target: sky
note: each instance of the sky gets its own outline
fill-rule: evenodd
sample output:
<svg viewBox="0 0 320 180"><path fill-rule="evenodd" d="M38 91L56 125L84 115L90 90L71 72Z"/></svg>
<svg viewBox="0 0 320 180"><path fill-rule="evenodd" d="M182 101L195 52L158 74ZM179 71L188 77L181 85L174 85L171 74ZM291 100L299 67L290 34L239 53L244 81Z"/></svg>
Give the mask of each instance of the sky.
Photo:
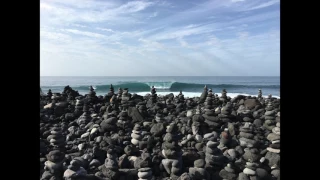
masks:
<svg viewBox="0 0 320 180"><path fill-rule="evenodd" d="M122 0L40 0L40 76L47 76L280 76L280 5L279 0L162 0L138 0L134 1Z"/></svg>

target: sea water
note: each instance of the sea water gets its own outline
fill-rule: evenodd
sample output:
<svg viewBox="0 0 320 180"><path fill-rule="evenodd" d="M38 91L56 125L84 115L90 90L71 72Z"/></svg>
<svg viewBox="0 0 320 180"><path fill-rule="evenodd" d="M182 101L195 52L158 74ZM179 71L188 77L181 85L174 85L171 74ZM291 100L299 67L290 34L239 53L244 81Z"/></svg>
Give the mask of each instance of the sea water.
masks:
<svg viewBox="0 0 320 180"><path fill-rule="evenodd" d="M104 95L109 92L110 84L112 84L116 94L119 88L128 88L130 93L135 93L141 95L145 95L150 92L152 86L155 87L158 95L165 95L171 93L175 95L179 94L180 89L185 97L191 97L200 96L205 85L215 93L220 96L223 89L227 89L227 96L234 97L240 94L245 95L257 96L259 88L261 89L264 97L266 97L270 94L274 97L280 98L280 76L147 76L149 77L139 76L136 77L132 76L128 77L120 76L116 77L116 76L109 77L95 76L91 77L83 76L72 77L68 76L40 76L40 86L43 92L47 93L50 88L53 93L60 93L63 91L64 87L68 85L83 95L87 94L89 91L89 86L93 86L97 95Z"/></svg>

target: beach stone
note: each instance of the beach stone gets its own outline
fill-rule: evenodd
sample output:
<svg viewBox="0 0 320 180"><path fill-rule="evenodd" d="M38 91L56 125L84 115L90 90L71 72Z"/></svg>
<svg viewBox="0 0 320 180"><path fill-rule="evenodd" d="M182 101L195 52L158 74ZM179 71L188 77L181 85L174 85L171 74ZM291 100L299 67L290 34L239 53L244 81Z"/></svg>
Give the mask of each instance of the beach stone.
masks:
<svg viewBox="0 0 320 180"><path fill-rule="evenodd" d="M138 177L141 179L145 179L150 177L151 175L152 177L152 171L148 171L146 172L138 172Z"/></svg>
<svg viewBox="0 0 320 180"><path fill-rule="evenodd" d="M219 172L219 176L223 178L223 179L234 180L236 179L237 175L233 173L228 172L224 169L223 169Z"/></svg>
<svg viewBox="0 0 320 180"><path fill-rule="evenodd" d="M267 116L274 116L276 112L274 111L266 111L264 115Z"/></svg>
<svg viewBox="0 0 320 180"><path fill-rule="evenodd" d="M276 153L280 153L280 149L276 149L269 147L266 149L270 152Z"/></svg>
<svg viewBox="0 0 320 180"><path fill-rule="evenodd" d="M280 170L279 169L275 169L271 171L271 173L274 177L278 178L280 175Z"/></svg>
<svg viewBox="0 0 320 180"><path fill-rule="evenodd" d="M261 119L255 119L253 122L253 124L257 127L261 127L263 124Z"/></svg>
<svg viewBox="0 0 320 180"><path fill-rule="evenodd" d="M246 138L251 139L255 136L253 134L244 132L240 132L239 136L240 134L240 136Z"/></svg>
<svg viewBox="0 0 320 180"><path fill-rule="evenodd" d="M252 176L257 174L256 173L255 171L248 168L245 168L243 171L244 174Z"/></svg>
<svg viewBox="0 0 320 180"><path fill-rule="evenodd" d="M268 160L268 164L270 167L274 165L279 165L280 163L280 155L276 153L270 152L270 151L266 153L265 158L266 159Z"/></svg>
<svg viewBox="0 0 320 180"><path fill-rule="evenodd" d="M244 106L248 109L250 110L254 108L255 106L260 105L261 105L259 101L256 99L248 99L244 101Z"/></svg>
<svg viewBox="0 0 320 180"><path fill-rule="evenodd" d="M250 179L247 175L242 172L240 174L239 172L238 180L250 180Z"/></svg>
<svg viewBox="0 0 320 180"><path fill-rule="evenodd" d="M270 175L269 174L265 169L261 168L257 168L256 171L256 175L261 179L270 179Z"/></svg>
<svg viewBox="0 0 320 180"><path fill-rule="evenodd" d="M201 168L203 168L205 165L205 161L203 159L199 159L195 161L194 162L194 167Z"/></svg>
<svg viewBox="0 0 320 180"><path fill-rule="evenodd" d="M280 135L278 135L274 133L270 133L267 137L268 140L271 141L280 140Z"/></svg>
<svg viewBox="0 0 320 180"><path fill-rule="evenodd" d="M190 174L185 172L186 173L184 173L176 180L193 180L193 179Z"/></svg>
<svg viewBox="0 0 320 180"><path fill-rule="evenodd" d="M158 124L154 124L151 129L150 132L155 136L161 136L165 131L165 127L163 123L156 123Z"/></svg>
<svg viewBox="0 0 320 180"><path fill-rule="evenodd" d="M235 149L228 149L227 152L233 159L235 159L237 155Z"/></svg>

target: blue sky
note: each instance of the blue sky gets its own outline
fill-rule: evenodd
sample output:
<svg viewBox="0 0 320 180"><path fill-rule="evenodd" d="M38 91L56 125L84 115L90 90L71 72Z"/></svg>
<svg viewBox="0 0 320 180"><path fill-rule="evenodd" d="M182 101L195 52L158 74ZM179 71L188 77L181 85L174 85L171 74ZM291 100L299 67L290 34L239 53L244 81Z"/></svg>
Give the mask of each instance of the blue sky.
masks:
<svg viewBox="0 0 320 180"><path fill-rule="evenodd" d="M207 76L280 76L280 7L279 0L156 0L127 1L123 0L40 0L40 76L194 76L200 75Z"/></svg>

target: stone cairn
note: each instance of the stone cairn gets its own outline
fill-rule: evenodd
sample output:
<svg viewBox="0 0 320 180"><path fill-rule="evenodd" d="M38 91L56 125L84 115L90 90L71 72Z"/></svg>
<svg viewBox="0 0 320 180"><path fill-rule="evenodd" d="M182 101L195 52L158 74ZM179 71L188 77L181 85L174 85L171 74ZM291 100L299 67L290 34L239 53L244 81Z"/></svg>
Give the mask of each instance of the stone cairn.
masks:
<svg viewBox="0 0 320 180"><path fill-rule="evenodd" d="M276 127L276 116L275 118L276 112L275 113L274 108L271 101L269 101L265 109L266 110L264 114L264 118L265 120L263 125L267 130L272 131L272 129Z"/></svg>
<svg viewBox="0 0 320 180"><path fill-rule="evenodd" d="M220 144L217 142L209 140L206 145L205 152L205 157L206 167L211 170L215 171L220 169L224 162L224 157L221 150L218 148L216 147ZM210 138L213 139L215 138Z"/></svg>
<svg viewBox="0 0 320 180"><path fill-rule="evenodd" d="M127 109L121 109L123 110L119 113L118 118L119 118L117 122L117 124L118 128L123 130L126 131L127 131L127 129L131 127L132 128L129 118Z"/></svg>
<svg viewBox="0 0 320 180"><path fill-rule="evenodd" d="M222 103L225 103L227 100L227 91L224 89L223 88L221 95L221 97L219 98Z"/></svg>
<svg viewBox="0 0 320 180"><path fill-rule="evenodd" d="M142 168L138 169L138 177L139 179L137 180L151 180L152 178L152 169L149 167L145 167L147 168Z"/></svg>
<svg viewBox="0 0 320 180"><path fill-rule="evenodd" d="M77 119L83 112L82 109L83 111L84 104L84 100L82 99L76 99L75 109L74 114L74 115Z"/></svg>
<svg viewBox="0 0 320 180"><path fill-rule="evenodd" d="M262 94L262 90L260 88L258 91L258 99L261 100L263 99Z"/></svg>
<svg viewBox="0 0 320 180"><path fill-rule="evenodd" d="M227 123L231 121L232 115L231 116L232 110L233 108L231 103L230 102L226 102L228 103L223 107L221 109L221 113L219 114L218 115L219 118L222 122Z"/></svg>
<svg viewBox="0 0 320 180"><path fill-rule="evenodd" d="M89 92L87 98L88 99L88 103L95 103L97 99L96 92L95 92L93 87L91 86L90 85Z"/></svg>
<svg viewBox="0 0 320 180"><path fill-rule="evenodd" d="M50 142L50 145L54 147L55 148L60 149L62 148L63 150L66 143L66 139L64 135L63 136L61 128L55 127L53 127L50 133L52 134L47 137L48 142Z"/></svg>
<svg viewBox="0 0 320 180"><path fill-rule="evenodd" d="M107 102L109 102L112 97L114 94L114 88L112 84L110 84L109 92L105 95L103 99Z"/></svg>
<svg viewBox="0 0 320 180"><path fill-rule="evenodd" d="M120 86L118 90L117 97L118 101L121 102L121 99L123 91L121 87Z"/></svg>
<svg viewBox="0 0 320 180"><path fill-rule="evenodd" d="M104 166L103 164L101 168L103 176L112 180L117 180L119 176L119 172L117 158L115 151L111 149L110 148L107 152L107 157L105 160Z"/></svg>
<svg viewBox="0 0 320 180"><path fill-rule="evenodd" d="M246 161L245 169L244 167L243 174L244 174L248 177L250 177L250 179L257 179L257 175L256 170L258 168L259 164L254 162L250 159L249 159L247 163Z"/></svg>
<svg viewBox="0 0 320 180"><path fill-rule="evenodd" d="M151 89L151 94L149 99L148 99L146 107L149 108L150 108L154 105L153 104L157 102L157 97L156 90L153 85Z"/></svg>
<svg viewBox="0 0 320 180"><path fill-rule="evenodd" d="M215 113L214 109L213 111L213 105L212 107L213 101L212 96L214 96L212 92L212 90L209 90L206 100L204 104L205 104L205 112L202 116L205 118L205 122L209 127L209 131L215 131L219 130L222 123L216 115L220 113L220 111Z"/></svg>
<svg viewBox="0 0 320 180"><path fill-rule="evenodd" d="M224 179L229 180L236 180L237 176L238 176L235 169L234 170L234 165L233 167L232 163L228 163L224 168L225 169L223 169L219 172L219 176Z"/></svg>
<svg viewBox="0 0 320 180"><path fill-rule="evenodd" d="M207 93L208 89L206 85L205 85L204 89L200 97L199 103L203 103L206 99L208 92Z"/></svg>
<svg viewBox="0 0 320 180"><path fill-rule="evenodd" d="M221 132L220 137L220 143L218 147L219 149L223 151L226 150L231 140L231 136L227 127L226 129L225 127L224 131Z"/></svg>
<svg viewBox="0 0 320 180"><path fill-rule="evenodd" d="M206 171L204 167L205 167L205 161L203 159L199 159L194 161L194 167L189 168L189 173L193 180L194 179L201 179L205 180L203 179L209 180L210 178L210 174Z"/></svg>
<svg viewBox="0 0 320 180"><path fill-rule="evenodd" d="M83 107L83 114L78 118L76 122L79 124L77 125L85 124L83 125L87 125L92 119L92 116L91 118L89 108L87 104L86 103Z"/></svg>
<svg viewBox="0 0 320 180"><path fill-rule="evenodd" d="M192 126L192 131L193 135L205 134L207 132L199 132L200 128L204 126L204 120L205 120L203 116L201 114L201 109L199 105L196 110L196 114L192 116L192 123L191 128Z"/></svg>
<svg viewBox="0 0 320 180"><path fill-rule="evenodd" d="M182 154L181 147L178 145L177 140L176 134L172 134L176 132L177 128L176 124L172 123L167 128L166 132L167 132L163 139L164 141L162 144L162 154L165 159L162 160L162 164L164 167L167 173L170 175L171 179L178 179L180 175L182 167Z"/></svg>
<svg viewBox="0 0 320 180"><path fill-rule="evenodd" d="M132 137L131 142L133 145L137 146L139 145L139 141L141 141L143 137L141 134L141 126L139 124L135 124L135 125L132 131L131 136Z"/></svg>
<svg viewBox="0 0 320 180"><path fill-rule="evenodd" d="M67 169L64 173L63 177L68 180L70 180L75 176L85 176L87 175L87 171L82 167L82 162L78 161L80 160L75 159L71 161L70 164Z"/></svg>
<svg viewBox="0 0 320 180"><path fill-rule="evenodd" d="M121 104L123 109L127 110L128 106L128 101L130 100L130 96L128 92L129 91L128 88L124 88L123 92L121 96Z"/></svg>
<svg viewBox="0 0 320 180"><path fill-rule="evenodd" d="M63 164L65 161L65 154L62 152L58 150L52 150L54 151L50 151L48 155L45 157L47 157L47 161L44 163L45 167L44 166L45 171L42 175L42 178L43 180L53 178L58 179L62 179L63 173Z"/></svg>
<svg viewBox="0 0 320 180"><path fill-rule="evenodd" d="M240 144L240 146L245 147L252 148L257 146L258 145L256 140L254 140L254 135L255 137L253 130L253 125L249 122L245 122L243 126L240 127L240 131L239 135L240 139L239 138Z"/></svg>
<svg viewBox="0 0 320 180"><path fill-rule="evenodd" d="M148 115L146 104L145 102L140 102L137 104L137 108L139 112L143 117L147 117Z"/></svg>

